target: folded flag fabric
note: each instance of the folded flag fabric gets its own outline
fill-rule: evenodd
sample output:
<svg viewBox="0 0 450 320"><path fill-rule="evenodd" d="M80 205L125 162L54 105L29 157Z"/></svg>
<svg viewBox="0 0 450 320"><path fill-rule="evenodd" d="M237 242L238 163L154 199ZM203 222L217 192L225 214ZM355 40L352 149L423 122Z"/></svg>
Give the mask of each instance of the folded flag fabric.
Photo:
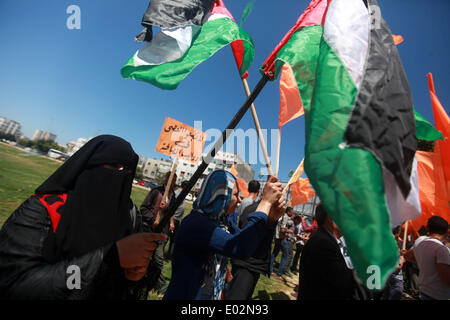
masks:
<svg viewBox="0 0 450 320"><path fill-rule="evenodd" d="M439 149L440 154L442 163L442 168L443 174L445 181L447 192L450 196L450 118L438 98L435 89L433 78L431 72L427 76L433 112L434 120L436 127L443 135L442 141L437 141L436 145Z"/></svg>
<svg viewBox="0 0 450 320"><path fill-rule="evenodd" d="M240 193L243 198L245 198L249 196L248 187L247 189L247 184L244 179L240 178L239 175L238 171L236 169L234 164L232 164L232 166L229 172L234 175L237 181Z"/></svg>
<svg viewBox="0 0 450 320"><path fill-rule="evenodd" d="M243 65L245 53L244 55L245 50L244 41L242 40L236 40L231 43L232 52L236 62L237 67L240 73L242 79L248 78L248 72L242 68L246 66ZM235 21L235 20L231 14L225 6L222 0L216 0L213 8L213 12L221 14Z"/></svg>
<svg viewBox="0 0 450 320"><path fill-rule="evenodd" d="M370 270L379 270L379 283L383 286L398 262L398 250L390 228L420 215L416 163L414 159L417 143L413 104L409 84L389 27L381 16L377 0L313 0L297 22L263 64L263 72L275 78L282 70L284 65L288 63L294 75L305 112L306 137L305 152L305 170L315 191L330 215L340 228L346 240L351 258L359 277L366 283L372 275Z"/></svg>
<svg viewBox="0 0 450 320"><path fill-rule="evenodd" d="M416 135L417 139L430 141L443 140L443 136L441 132L435 129L431 123L426 120L423 116L416 111L414 111L416 127Z"/></svg>
<svg viewBox="0 0 450 320"><path fill-rule="evenodd" d="M403 36L399 35L392 35L394 40L394 44L397 45L403 42L404 40Z"/></svg>
<svg viewBox="0 0 450 320"><path fill-rule="evenodd" d="M163 0L152 0L144 16L142 24L147 27L146 32L151 33L151 25L159 26L161 30L154 36L145 35L141 37L147 40L143 45L128 61L121 69L122 77L148 82L160 88L171 90L176 89L180 82L199 64L209 58L222 48L237 40L242 40L243 51L242 61L240 65L240 75L244 75L253 60L254 52L254 46L250 36L229 17L221 12L220 6L209 0L181 0L177 1Z"/></svg>
<svg viewBox="0 0 450 320"><path fill-rule="evenodd" d="M420 201L422 210L420 216L415 219L410 221L411 229L417 232L423 227L427 226L428 219L434 216L440 216L450 223L450 209L449 205L450 197L446 189L441 154L439 144L437 144L432 152L417 151L416 155L418 162L418 171L419 193Z"/></svg>
<svg viewBox="0 0 450 320"><path fill-rule="evenodd" d="M315 191L311 188L310 183L308 178L302 179L304 178L299 178L297 181L291 184L291 188L292 206L294 206L307 203L309 199L315 196Z"/></svg>

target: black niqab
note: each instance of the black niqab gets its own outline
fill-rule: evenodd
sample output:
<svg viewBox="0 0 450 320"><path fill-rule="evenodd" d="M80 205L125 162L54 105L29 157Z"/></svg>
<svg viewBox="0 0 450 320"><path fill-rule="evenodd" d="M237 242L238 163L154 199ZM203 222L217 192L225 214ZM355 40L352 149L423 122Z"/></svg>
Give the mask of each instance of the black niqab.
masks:
<svg viewBox="0 0 450 320"><path fill-rule="evenodd" d="M36 195L67 193L67 201L58 211L61 216L55 232L51 231L44 244L44 256L48 261L52 262L79 256L116 241L130 234L130 210L132 204L130 198L134 175L138 161L138 157L128 142L118 137L110 135L102 135L91 140L87 143L68 160L36 190ZM121 164L127 169L120 171L102 167L101 164Z"/></svg>

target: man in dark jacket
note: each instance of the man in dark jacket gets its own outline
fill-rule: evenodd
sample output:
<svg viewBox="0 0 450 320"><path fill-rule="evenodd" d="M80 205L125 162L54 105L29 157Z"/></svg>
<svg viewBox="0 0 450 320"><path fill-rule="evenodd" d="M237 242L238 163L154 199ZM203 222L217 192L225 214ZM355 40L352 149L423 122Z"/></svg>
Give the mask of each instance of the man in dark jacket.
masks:
<svg viewBox="0 0 450 320"><path fill-rule="evenodd" d="M269 276L270 274L271 246L275 231L276 225L275 223L271 228L267 230L266 235L253 255L246 260L231 259L233 280L231 281L229 289L226 295L226 300L250 300L252 296L257 283L261 274ZM246 207L240 217L238 227L241 229L247 225L248 221L248 215L255 212L259 204L259 201Z"/></svg>
<svg viewBox="0 0 450 320"><path fill-rule="evenodd" d="M299 300L348 300L353 299L357 286L353 276L353 272L347 265L343 255L340 249L340 244L341 233L337 225L331 220L321 203L316 209L316 220L319 227L317 231L311 237L303 249L300 262L299 292L298 297Z"/></svg>

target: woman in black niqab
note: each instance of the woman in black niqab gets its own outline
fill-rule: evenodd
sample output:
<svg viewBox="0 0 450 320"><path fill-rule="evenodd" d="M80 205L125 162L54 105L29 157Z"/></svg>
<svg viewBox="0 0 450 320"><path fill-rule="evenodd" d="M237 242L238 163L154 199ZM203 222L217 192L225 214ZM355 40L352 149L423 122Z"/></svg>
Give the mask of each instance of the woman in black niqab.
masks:
<svg viewBox="0 0 450 320"><path fill-rule="evenodd" d="M70 158L36 190L36 194L24 201L10 216L0 230L0 299L137 299L146 288L137 282L144 277L158 241L166 239L165 235L139 232L137 228L132 227L130 212L135 212L130 196L138 157L134 152L130 144L121 138L109 135L102 135L91 140Z"/></svg>
<svg viewBox="0 0 450 320"><path fill-rule="evenodd" d="M67 194L67 200L59 209L60 219L45 241L43 249L44 257L50 262L80 256L92 250L116 241L131 233L130 211L132 204L130 198L133 180L138 160L138 156L127 141L113 135L102 135L90 140L70 158L35 191L37 196L52 194Z"/></svg>

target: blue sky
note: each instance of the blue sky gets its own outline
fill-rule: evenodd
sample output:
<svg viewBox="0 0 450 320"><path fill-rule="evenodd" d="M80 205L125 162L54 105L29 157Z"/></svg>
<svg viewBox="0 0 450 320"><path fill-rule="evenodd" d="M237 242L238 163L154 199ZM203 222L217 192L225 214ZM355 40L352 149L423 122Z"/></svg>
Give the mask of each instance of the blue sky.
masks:
<svg viewBox="0 0 450 320"><path fill-rule="evenodd" d="M79 137L88 137L106 133L121 136L132 144L136 152L145 157L164 157L154 151L164 119L168 116L192 126L196 120L203 120L203 130L225 127L246 99L230 48L225 48L195 69L175 91L164 91L145 83L121 78L120 68L140 46L133 38L141 29L140 22L149 0L120 1L116 0L49 1L15 0L1 0L0 5L0 115L20 122L25 135L31 137L36 128L57 133L57 142L64 144ZM450 1L446 0L379 0L382 13L393 33L403 35L405 40L398 48L408 76L416 109L434 124L425 74L433 72L438 97L448 113L450 102L449 75L450 23ZM310 1L300 0L288 0L278 1L257 0L243 27L253 38L255 45L255 58L250 70L249 84L252 89L260 78L258 68L307 6ZM290 169L295 169L304 155L304 117L289 123L283 127L280 168L280 178L286 179ZM267 84L255 103L262 127L268 130L278 128L279 89L276 81ZM70 30L66 27L67 7L74 4L81 8L81 30ZM248 1L227 0L226 5L238 22ZM254 125L249 111L238 127L246 130ZM260 164L253 168L258 174Z"/></svg>

